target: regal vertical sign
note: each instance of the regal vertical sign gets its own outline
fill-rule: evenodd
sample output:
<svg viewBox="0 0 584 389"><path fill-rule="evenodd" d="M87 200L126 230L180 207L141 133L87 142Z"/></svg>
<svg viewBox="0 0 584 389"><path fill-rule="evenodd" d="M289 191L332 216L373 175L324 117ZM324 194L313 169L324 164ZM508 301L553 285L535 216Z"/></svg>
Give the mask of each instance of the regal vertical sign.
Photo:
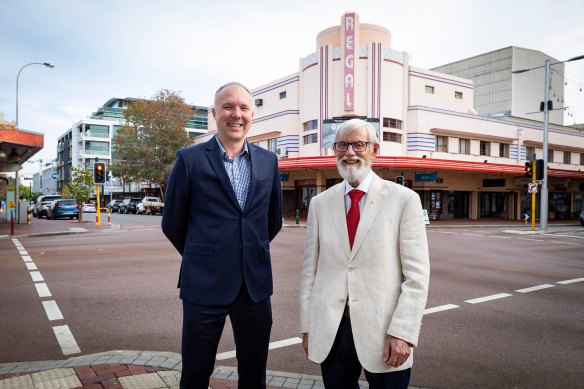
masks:
<svg viewBox="0 0 584 389"><path fill-rule="evenodd" d="M344 66L344 107L345 111L354 111L354 83L355 49L356 41L355 43L356 13L346 13L344 16L344 21L343 25L344 31L344 39L343 46L344 56L343 60Z"/></svg>

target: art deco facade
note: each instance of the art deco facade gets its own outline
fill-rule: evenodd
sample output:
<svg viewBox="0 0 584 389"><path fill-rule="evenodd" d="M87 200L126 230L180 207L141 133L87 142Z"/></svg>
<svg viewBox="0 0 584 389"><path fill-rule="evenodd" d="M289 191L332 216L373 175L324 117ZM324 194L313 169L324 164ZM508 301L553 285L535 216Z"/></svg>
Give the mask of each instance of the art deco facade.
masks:
<svg viewBox="0 0 584 389"><path fill-rule="evenodd" d="M377 129L381 144L374 168L377 174L390 181L403 174L408 186L418 193L432 218L441 219L462 218L477 219L490 217L517 220L530 205L524 170L525 160L542 157L543 126L541 122L510 116L499 118L479 115L475 109L475 84L468 79L410 66L407 53L392 49L390 31L381 26L361 23L356 13L345 13L340 24L321 31L316 38L316 51L300 59L298 72L253 89L255 116L248 140L279 154L284 194L285 213L292 216L297 209L304 213L309 205L311 197L340 181L331 144L338 125L348 119L358 117L367 120ZM569 219L584 206L584 133L581 129L552 124L549 130L549 161L550 219ZM196 139L197 143L205 141L216 133L216 124L209 114L209 133Z"/></svg>

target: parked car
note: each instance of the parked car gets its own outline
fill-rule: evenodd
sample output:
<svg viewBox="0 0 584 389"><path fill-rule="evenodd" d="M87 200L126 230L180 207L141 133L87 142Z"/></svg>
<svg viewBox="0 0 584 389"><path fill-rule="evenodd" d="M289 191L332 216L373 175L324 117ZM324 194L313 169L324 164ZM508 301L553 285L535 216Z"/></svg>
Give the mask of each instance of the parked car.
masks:
<svg viewBox="0 0 584 389"><path fill-rule="evenodd" d="M145 197L138 203L136 207L137 211L137 214L147 214L145 215L160 213L162 216L164 207L164 203L162 203L158 197Z"/></svg>
<svg viewBox="0 0 584 389"><path fill-rule="evenodd" d="M77 220L79 217L79 207L74 199L57 199L52 202L47 209L47 219L53 219L64 218L68 217L70 219L76 218Z"/></svg>
<svg viewBox="0 0 584 389"><path fill-rule="evenodd" d="M61 199L61 195L42 195L38 197L36 202L32 209L33 216L37 218L47 217L47 207L55 200Z"/></svg>
<svg viewBox="0 0 584 389"><path fill-rule="evenodd" d="M96 208L95 204L91 203L85 203L82 208L84 213L94 213L96 212Z"/></svg>
<svg viewBox="0 0 584 389"><path fill-rule="evenodd" d="M107 206L111 213L118 212L119 212L119 207L123 200L118 199L116 200L112 200Z"/></svg>
<svg viewBox="0 0 584 389"><path fill-rule="evenodd" d="M584 227L584 210L582 210L579 217L580 222L583 227Z"/></svg>
<svg viewBox="0 0 584 389"><path fill-rule="evenodd" d="M139 198L125 198L119 206L119 213L124 213L126 214L131 213L135 214L137 211L136 205L142 200Z"/></svg>

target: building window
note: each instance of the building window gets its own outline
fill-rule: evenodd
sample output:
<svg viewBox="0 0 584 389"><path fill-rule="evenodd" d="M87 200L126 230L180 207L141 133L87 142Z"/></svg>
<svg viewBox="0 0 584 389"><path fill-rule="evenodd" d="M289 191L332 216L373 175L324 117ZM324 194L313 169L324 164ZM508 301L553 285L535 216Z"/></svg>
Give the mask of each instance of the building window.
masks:
<svg viewBox="0 0 584 389"><path fill-rule="evenodd" d="M490 156L490 142L486 141L480 141L480 155L485 156Z"/></svg>
<svg viewBox="0 0 584 389"><path fill-rule="evenodd" d="M434 86L426 85L425 88L425 92L429 94L434 94Z"/></svg>
<svg viewBox="0 0 584 389"><path fill-rule="evenodd" d="M501 143L499 145L499 157L508 158L509 158L510 145L509 144Z"/></svg>
<svg viewBox="0 0 584 389"><path fill-rule="evenodd" d="M462 154L470 154L470 139L459 138L459 153Z"/></svg>
<svg viewBox="0 0 584 389"><path fill-rule="evenodd" d="M286 91L282 91L284 92L280 92L279 96L281 100L282 99L284 99L288 96L286 96Z"/></svg>
<svg viewBox="0 0 584 389"><path fill-rule="evenodd" d="M584 153L580 153L580 165L584 165Z"/></svg>
<svg viewBox="0 0 584 389"><path fill-rule="evenodd" d="M315 120L308 121L304 123L303 124L304 131L308 131L317 129L318 127L318 120L315 119Z"/></svg>
<svg viewBox="0 0 584 389"><path fill-rule="evenodd" d="M548 162L554 162L553 158L554 152L554 150L552 149L548 149Z"/></svg>
<svg viewBox="0 0 584 389"><path fill-rule="evenodd" d="M318 134L310 134L305 136L304 137L304 144L308 144L317 143L318 141Z"/></svg>
<svg viewBox="0 0 584 389"><path fill-rule="evenodd" d="M531 161L536 159L535 147L527 146L526 149L526 160Z"/></svg>
<svg viewBox="0 0 584 389"><path fill-rule="evenodd" d="M455 91L455 99L462 99L463 97L463 93L458 91Z"/></svg>
<svg viewBox="0 0 584 389"><path fill-rule="evenodd" d="M383 126L386 127L397 129L402 129L402 121L398 119L390 118L385 118L384 116L383 121Z"/></svg>
<svg viewBox="0 0 584 389"><path fill-rule="evenodd" d="M267 149L275 153L277 150L277 138L272 138L267 140L267 145L268 145Z"/></svg>
<svg viewBox="0 0 584 389"><path fill-rule="evenodd" d="M571 164L571 152L569 151L564 151L563 154L563 163L566 164Z"/></svg>
<svg viewBox="0 0 584 389"><path fill-rule="evenodd" d="M448 152L448 137L446 136L436 136L436 151L441 152Z"/></svg>
<svg viewBox="0 0 584 389"><path fill-rule="evenodd" d="M388 132L383 132L383 141L387 141L392 142L401 143L401 141L402 135L398 133Z"/></svg>

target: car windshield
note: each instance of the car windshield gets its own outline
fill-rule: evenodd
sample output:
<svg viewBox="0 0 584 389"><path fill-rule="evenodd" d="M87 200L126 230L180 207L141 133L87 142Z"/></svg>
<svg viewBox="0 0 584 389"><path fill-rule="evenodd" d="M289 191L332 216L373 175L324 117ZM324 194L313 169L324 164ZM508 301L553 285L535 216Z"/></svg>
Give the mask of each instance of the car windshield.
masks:
<svg viewBox="0 0 584 389"><path fill-rule="evenodd" d="M62 206L67 205L76 205L76 204L75 200L62 200L64 201L59 201L58 204Z"/></svg>

